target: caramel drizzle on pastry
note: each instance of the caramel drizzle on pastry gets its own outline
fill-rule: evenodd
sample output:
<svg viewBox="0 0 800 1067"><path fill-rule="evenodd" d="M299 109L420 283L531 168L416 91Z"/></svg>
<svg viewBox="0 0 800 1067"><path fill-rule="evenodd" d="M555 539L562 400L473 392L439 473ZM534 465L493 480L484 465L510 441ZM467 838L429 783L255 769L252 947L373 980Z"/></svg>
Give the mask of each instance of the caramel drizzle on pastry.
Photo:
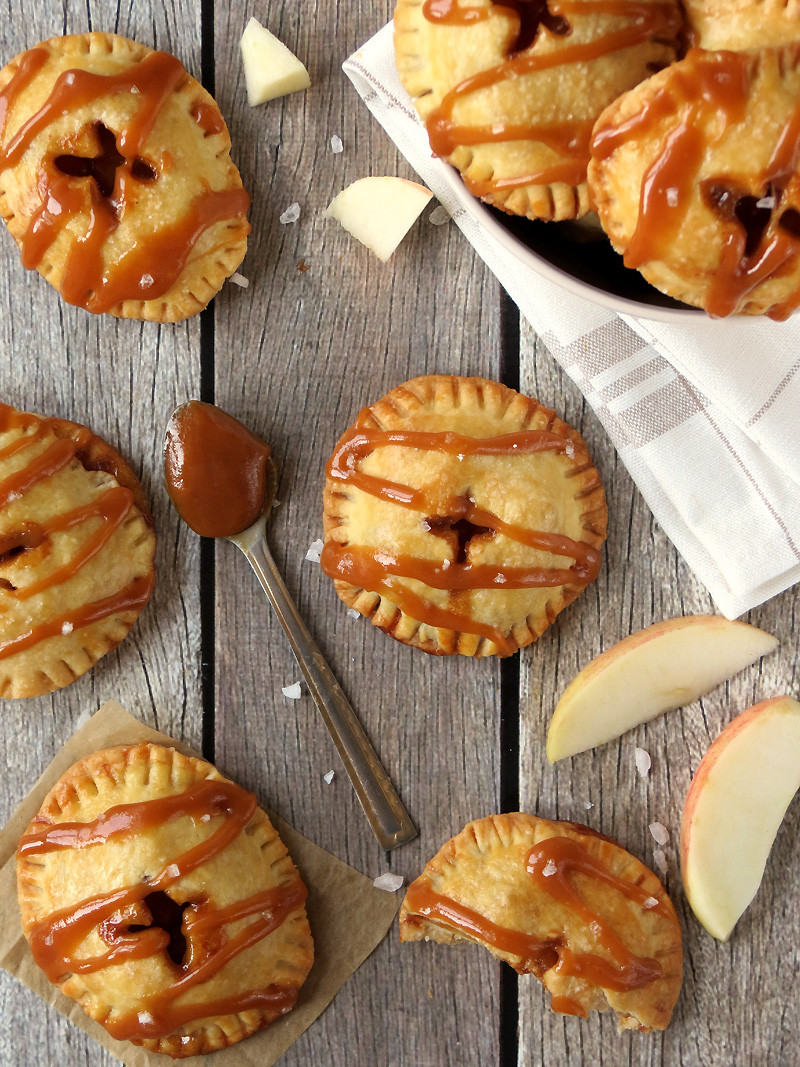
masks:
<svg viewBox="0 0 800 1067"><path fill-rule="evenodd" d="M112 1014L102 1023L115 1038L139 1040L166 1036L180 1026L205 1017L235 1013L255 1008L269 1012L273 1017L288 1011L296 1002L297 988L276 983L230 996L175 1004L184 994L210 980L231 960L278 928L305 899L308 892L299 878L219 909L205 899L188 904L181 920L187 948L182 963L176 965L166 953L171 933L154 924L147 898L156 893L164 893L182 878L215 858L242 833L258 805L255 796L231 782L205 780L176 795L112 807L89 823L56 823L22 837L17 854L23 858L66 849L82 849L151 831L175 819L188 817L195 822L223 816L223 821L205 840L172 859L159 871L137 883L83 900L37 923L28 935L34 959L53 983L61 982L67 974L93 972L111 966L164 954L176 977L164 991L142 994L142 1004L136 1012ZM93 957L81 954L82 943L95 931L109 950ZM234 934L226 934L227 925L252 917L253 921Z"/></svg>
<svg viewBox="0 0 800 1067"><path fill-rule="evenodd" d="M425 122L433 153L447 158L458 146L531 139L544 143L566 158L531 174L480 180L465 178L465 184L475 196L487 196L494 191L527 185L560 182L576 185L584 181L590 154L589 144L593 122L523 123L496 122L484 125L459 125L453 118L454 109L460 100L476 92L527 74L559 66L592 61L604 55L643 43L650 39L674 37L681 25L680 15L675 5L629 0L551 0L548 5L497 5L479 9L459 7L456 0L429 0L423 7L423 15L433 23L463 25L502 13L521 21L520 8L536 6L538 24L553 35L562 37L569 32L568 15L593 13L617 16L629 20L629 24L588 42L570 45L542 54L532 52L528 46L514 52L500 64L465 79L446 94Z"/></svg>
<svg viewBox="0 0 800 1067"><path fill-rule="evenodd" d="M641 887L617 876L571 837L549 837L531 848L525 859L525 866L535 888L547 894L560 905L569 909L591 932L605 955L572 951L561 936L541 940L525 932L500 926L473 909L449 897L436 893L422 877L409 886L405 902L411 921L420 916L483 943L500 952L517 958L518 962L510 964L520 973L533 973L539 977L552 968L556 974L582 979L589 984L617 991L628 991L641 988L661 977L663 968L657 960L636 955L620 939L600 914L588 906L571 881L575 874L604 883L630 900L643 905L652 895ZM581 1006L568 998L552 997L552 1009L568 1014L587 1015ZM648 911L670 918L672 914L661 900Z"/></svg>
<svg viewBox="0 0 800 1067"><path fill-rule="evenodd" d="M684 220L709 141L704 131L712 121L719 140L731 125L744 121L748 96L748 68L753 58L743 53L689 51L684 69L676 68L669 88L656 91L639 112L615 126L598 127L592 142L592 155L602 162L621 145L649 135L656 126L680 113L680 120L667 135L656 160L648 167L643 179L637 224L624 257L625 266L638 267L661 254L660 250L674 240ZM796 187L800 142L800 104L787 118L766 168L755 178L753 190L730 189L730 180L723 177L706 179L700 188L710 209L731 224L724 243L720 263L711 281L705 305L710 316L723 317L735 312L751 291L765 279L787 272L800 252L797 211L780 209L781 196L791 182ZM800 303L800 284L792 294L766 312L772 319L785 320ZM772 200L774 207L764 208L758 220L759 205Z"/></svg>
<svg viewBox="0 0 800 1067"><path fill-rule="evenodd" d="M107 311L123 300L152 300L167 292L182 272L190 253L203 233L216 222L245 217L250 198L244 189L214 191L208 188L193 199L181 220L158 230L113 263L103 264L104 246L136 196L138 182L157 180L157 171L138 156L169 96L187 75L179 59L165 52L152 52L126 70L108 76L74 68L60 74L47 101L0 150L0 173L18 164L36 137L57 119L112 94L135 94L138 108L117 133L115 149L119 157L110 194L104 195L97 181L84 181L86 175L62 173L56 161L45 160L38 176L39 204L19 242L24 266L35 269L74 216L87 209L90 218L86 232L72 243L65 267L60 294L68 302L96 313ZM0 93L0 117L4 121L10 107L48 57L42 48L23 54L16 73ZM211 107L199 101L189 113L208 135L224 128Z"/></svg>
<svg viewBox="0 0 800 1067"><path fill-rule="evenodd" d="M326 468L330 479L349 484L369 494L428 516L443 509L451 526L463 521L484 531L496 531L521 544L576 560L572 568L504 567L491 564L473 564L464 559L438 561L393 554L385 549L327 541L321 555L321 567L327 575L385 596L407 614L425 624L481 635L494 642L502 656L515 650L501 630L458 612L435 604L393 581L393 577L412 579L451 592L482 589L550 587L576 583L581 588L598 576L601 555L593 546L556 533L535 531L507 522L462 495L441 503L424 490L377 478L359 469L362 460L377 448L389 446L409 447L460 456L501 455L528 455L543 451L566 452L568 439L551 431L528 430L487 438L473 438L452 432L384 431L364 427L370 409L363 410L349 432L340 441ZM424 519L427 530L436 533L432 519Z"/></svg>
<svg viewBox="0 0 800 1067"><path fill-rule="evenodd" d="M122 486L113 486L93 501L41 523L28 523L20 530L0 537L0 559L41 546L52 533L74 527L92 519L102 519L101 524L70 560L36 582L23 587L4 589L4 595L23 600L69 581L104 547L129 514L133 504L133 492ZM13 638L0 642L0 660L31 647L44 639L77 629L106 617L132 609L140 609L148 600L153 588L153 575L147 575L136 579L127 587L108 597L77 607L48 620ZM87 446L93 434L87 428L75 426L74 436L56 439L28 463L0 482L0 508L6 507L40 482L68 466ZM48 420L0 403L0 433L19 428L23 433L0 450L0 460L13 456L42 440L58 420Z"/></svg>

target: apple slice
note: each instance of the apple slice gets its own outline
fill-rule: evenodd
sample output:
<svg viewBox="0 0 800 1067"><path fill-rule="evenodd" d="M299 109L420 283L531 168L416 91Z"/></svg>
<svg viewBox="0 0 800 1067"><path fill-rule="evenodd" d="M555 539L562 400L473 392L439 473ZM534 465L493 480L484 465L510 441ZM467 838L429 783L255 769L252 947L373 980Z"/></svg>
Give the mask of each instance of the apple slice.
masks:
<svg viewBox="0 0 800 1067"><path fill-rule="evenodd" d="M388 260L432 197L432 193L422 185L394 176L374 176L359 179L339 193L324 212L324 218L333 217L350 233L369 248L384 262Z"/></svg>
<svg viewBox="0 0 800 1067"><path fill-rule="evenodd" d="M738 715L711 744L697 769L687 795L682 818L680 851L683 883L690 906L705 929L717 939L726 941L739 918L754 898L761 882L770 850L790 801L800 786L800 703L788 695L761 702Z"/></svg>
<svg viewBox="0 0 800 1067"><path fill-rule="evenodd" d="M240 42L249 106L256 106L268 100L307 88L311 83L306 68L289 49L252 16L245 29Z"/></svg>
<svg viewBox="0 0 800 1067"><path fill-rule="evenodd" d="M555 709L548 732L547 757L551 763L610 741L626 731L667 711L689 703L777 647L778 639L755 627L711 614L668 619L632 634L604 652L585 667L566 688Z"/></svg>

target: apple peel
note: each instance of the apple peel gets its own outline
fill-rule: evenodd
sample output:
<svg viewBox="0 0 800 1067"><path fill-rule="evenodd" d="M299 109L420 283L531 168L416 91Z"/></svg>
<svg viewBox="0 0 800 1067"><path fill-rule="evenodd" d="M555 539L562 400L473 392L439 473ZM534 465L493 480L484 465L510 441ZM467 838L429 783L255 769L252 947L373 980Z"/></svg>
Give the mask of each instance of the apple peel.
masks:
<svg viewBox="0 0 800 1067"><path fill-rule="evenodd" d="M687 900L699 921L714 938L725 941L759 889L771 848L790 802L800 786L800 703L791 696L780 696L762 702L740 713L711 744L697 769L688 792L682 817L680 850L682 877Z"/></svg>
<svg viewBox="0 0 800 1067"><path fill-rule="evenodd" d="M372 176L359 179L347 187L334 198L324 213L324 218L334 218L354 237L369 248L386 263L434 195L424 186L396 176Z"/></svg>
<svg viewBox="0 0 800 1067"><path fill-rule="evenodd" d="M778 639L755 626L713 615L697 615L671 618L637 631L605 651L581 670L566 688L554 711L547 737L547 759L552 763L611 741L636 726L670 710L689 704L777 647Z"/></svg>

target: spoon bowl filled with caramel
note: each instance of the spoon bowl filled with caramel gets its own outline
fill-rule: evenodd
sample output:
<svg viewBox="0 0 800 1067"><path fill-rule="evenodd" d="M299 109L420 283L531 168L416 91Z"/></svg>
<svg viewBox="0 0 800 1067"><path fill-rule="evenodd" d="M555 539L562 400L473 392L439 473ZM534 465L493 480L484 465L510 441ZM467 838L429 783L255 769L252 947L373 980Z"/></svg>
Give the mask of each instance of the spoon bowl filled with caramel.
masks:
<svg viewBox="0 0 800 1067"><path fill-rule="evenodd" d="M277 480L268 445L233 417L214 405L193 400L176 408L167 425L164 446L165 483L174 507L190 528L202 536L227 539L237 546L250 562L283 627L307 685L335 743L378 842L388 850L413 839L417 832L355 713L299 614L271 555L266 538L266 522L274 502Z"/></svg>

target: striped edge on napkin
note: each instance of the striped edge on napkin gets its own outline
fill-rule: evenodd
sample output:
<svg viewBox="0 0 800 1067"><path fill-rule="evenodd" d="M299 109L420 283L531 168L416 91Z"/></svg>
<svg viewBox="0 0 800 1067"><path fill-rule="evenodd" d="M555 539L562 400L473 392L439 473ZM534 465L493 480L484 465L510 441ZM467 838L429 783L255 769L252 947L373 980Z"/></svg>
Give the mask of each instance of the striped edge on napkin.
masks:
<svg viewBox="0 0 800 1067"><path fill-rule="evenodd" d="M443 205L555 357L590 402L655 517L724 615L734 618L800 581L800 450L797 429L800 404L800 324L757 319L713 321L699 314L697 323L651 321L624 316L576 296L521 263L464 204L468 196L452 168L432 155L427 136L395 70L391 23L343 63L343 68L365 103L418 174Z"/></svg>

